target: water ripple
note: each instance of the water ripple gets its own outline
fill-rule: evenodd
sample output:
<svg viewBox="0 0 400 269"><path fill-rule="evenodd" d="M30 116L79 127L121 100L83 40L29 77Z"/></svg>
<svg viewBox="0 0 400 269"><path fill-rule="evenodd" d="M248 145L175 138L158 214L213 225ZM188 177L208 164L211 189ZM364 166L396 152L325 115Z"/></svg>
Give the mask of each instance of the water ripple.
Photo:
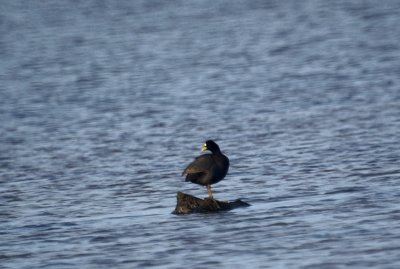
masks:
<svg viewBox="0 0 400 269"><path fill-rule="evenodd" d="M33 3L17 0L3 4L0 13L1 54L0 125L0 262L4 268L188 268L338 268L399 268L398 250L400 246L399 166L400 146L398 142L400 90L399 31L398 1L387 0L383 6L370 1L315 2L277 1L148 1L80 2L71 4L42 1ZM213 187L214 195L221 200L241 199L251 203L251 207L218 214L172 215L178 189L202 198L207 196L206 188L184 182L180 174L185 165L198 154L201 143L208 138L216 139L230 159L232 164L227 178Z"/></svg>

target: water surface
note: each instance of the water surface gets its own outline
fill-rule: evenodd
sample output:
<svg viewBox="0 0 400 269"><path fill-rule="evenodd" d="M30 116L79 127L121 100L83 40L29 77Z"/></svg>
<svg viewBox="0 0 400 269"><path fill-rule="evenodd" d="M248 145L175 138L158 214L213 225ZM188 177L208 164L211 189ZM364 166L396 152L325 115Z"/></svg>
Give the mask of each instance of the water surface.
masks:
<svg viewBox="0 0 400 269"><path fill-rule="evenodd" d="M303 268L398 268L400 264L400 142L400 31L399 1L224 1L77 1L73 3L48 1L5 1L0 9L0 221L0 268ZM253 206L220 214L172 215L178 190L202 197L207 195L206 189L183 181L180 172L200 151L201 144L208 138L215 139L232 162L228 177L213 187L215 198L223 200L243 199Z"/></svg>

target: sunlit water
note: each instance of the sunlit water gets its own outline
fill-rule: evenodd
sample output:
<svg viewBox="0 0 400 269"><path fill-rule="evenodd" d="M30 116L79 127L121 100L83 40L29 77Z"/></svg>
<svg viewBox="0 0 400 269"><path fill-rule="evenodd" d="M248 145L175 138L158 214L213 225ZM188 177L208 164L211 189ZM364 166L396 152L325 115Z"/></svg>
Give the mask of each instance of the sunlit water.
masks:
<svg viewBox="0 0 400 269"><path fill-rule="evenodd" d="M0 8L0 268L302 268L400 268L400 30L400 1L226 1L3 1ZM215 139L232 162L228 177L213 187L215 198L222 200L241 199L252 204L251 207L218 214L172 215L178 190L202 197L207 195L206 189L183 181L180 172L200 151L201 144L208 138Z"/></svg>

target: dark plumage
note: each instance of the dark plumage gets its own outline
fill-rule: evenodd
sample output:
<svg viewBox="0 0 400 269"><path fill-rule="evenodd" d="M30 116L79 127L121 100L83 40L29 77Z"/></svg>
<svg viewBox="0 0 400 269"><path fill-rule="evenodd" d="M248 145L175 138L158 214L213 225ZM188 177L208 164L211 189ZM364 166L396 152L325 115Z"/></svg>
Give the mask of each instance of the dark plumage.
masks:
<svg viewBox="0 0 400 269"><path fill-rule="evenodd" d="M185 181L189 181L200 185L207 186L208 193L210 198L212 198L211 185L216 183L222 180L226 175L228 171L229 167L229 160L226 156L222 154L218 145L212 140L208 140L201 148L202 151L207 150L211 151L211 154L209 153L201 155L195 158L195 160L186 167L181 176L186 176Z"/></svg>

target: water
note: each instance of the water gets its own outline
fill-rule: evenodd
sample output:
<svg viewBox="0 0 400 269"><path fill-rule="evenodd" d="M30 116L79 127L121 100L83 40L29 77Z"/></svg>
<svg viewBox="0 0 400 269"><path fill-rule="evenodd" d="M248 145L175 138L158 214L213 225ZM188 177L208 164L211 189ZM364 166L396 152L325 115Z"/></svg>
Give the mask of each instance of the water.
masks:
<svg viewBox="0 0 400 269"><path fill-rule="evenodd" d="M400 3L388 0L383 2L369 1L99 1L3 1L0 10L0 150L0 268L281 268L400 268L400 145L399 141L400 121ZM213 187L215 198L222 200L242 199L253 206L220 214L172 215L177 190L205 198L207 189L183 181L180 172L199 153L201 144L208 138L215 139L232 162L227 178Z"/></svg>

